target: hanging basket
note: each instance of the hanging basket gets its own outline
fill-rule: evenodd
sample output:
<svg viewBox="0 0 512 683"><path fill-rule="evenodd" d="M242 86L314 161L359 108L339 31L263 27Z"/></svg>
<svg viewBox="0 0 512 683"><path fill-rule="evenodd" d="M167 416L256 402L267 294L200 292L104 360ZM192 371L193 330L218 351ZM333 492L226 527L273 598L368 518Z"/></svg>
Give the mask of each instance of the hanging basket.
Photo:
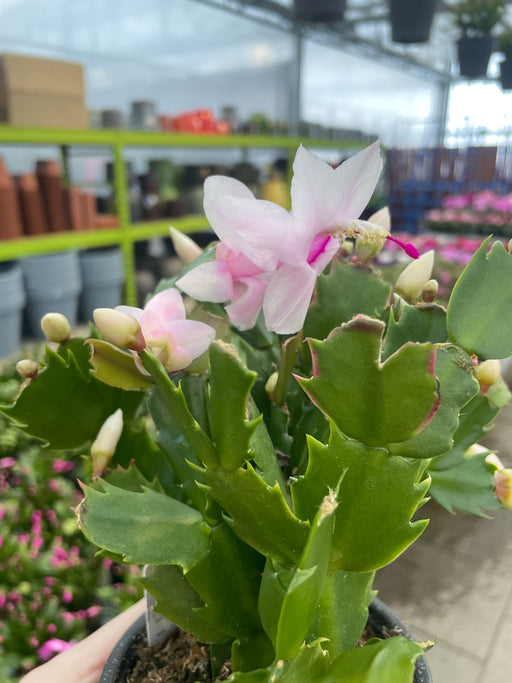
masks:
<svg viewBox="0 0 512 683"><path fill-rule="evenodd" d="M410 0L388 0L389 10L389 16L391 27L392 41L396 43L421 43L428 42L432 24L437 5L437 0L417 0L413 2Z"/></svg>
<svg viewBox="0 0 512 683"><path fill-rule="evenodd" d="M473 37L464 36L457 41L458 56L459 64L459 72L461 76L471 79L482 78L486 75L490 58L493 51L494 42L493 37L489 35Z"/></svg>
<svg viewBox="0 0 512 683"><path fill-rule="evenodd" d="M512 58L507 58L500 63L500 81L501 89L504 91L512 90Z"/></svg>
<svg viewBox="0 0 512 683"><path fill-rule="evenodd" d="M297 19L304 21L329 23L343 20L346 7L346 0L294 0L294 5L295 15Z"/></svg>

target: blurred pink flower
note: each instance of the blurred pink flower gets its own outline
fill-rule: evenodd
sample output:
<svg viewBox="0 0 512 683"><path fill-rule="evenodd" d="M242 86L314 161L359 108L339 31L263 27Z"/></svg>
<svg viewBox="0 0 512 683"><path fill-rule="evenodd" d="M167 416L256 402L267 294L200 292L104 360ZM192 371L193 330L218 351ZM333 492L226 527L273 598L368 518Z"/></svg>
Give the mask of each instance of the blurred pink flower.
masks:
<svg viewBox="0 0 512 683"><path fill-rule="evenodd" d="M74 465L73 463L59 458L53 459L52 466L54 473L60 473L70 471L73 469Z"/></svg>
<svg viewBox="0 0 512 683"><path fill-rule="evenodd" d="M0 469L9 468L15 466L17 462L15 458L9 456L1 459L0 460Z"/></svg>
<svg viewBox="0 0 512 683"><path fill-rule="evenodd" d="M46 662L54 656L63 652L71 647L74 643L74 641L69 642L56 638L52 638L44 643L38 650L38 656L42 662Z"/></svg>
<svg viewBox="0 0 512 683"><path fill-rule="evenodd" d="M67 589L64 589L62 593L62 601L65 603L71 603L73 599L73 595L71 591Z"/></svg>

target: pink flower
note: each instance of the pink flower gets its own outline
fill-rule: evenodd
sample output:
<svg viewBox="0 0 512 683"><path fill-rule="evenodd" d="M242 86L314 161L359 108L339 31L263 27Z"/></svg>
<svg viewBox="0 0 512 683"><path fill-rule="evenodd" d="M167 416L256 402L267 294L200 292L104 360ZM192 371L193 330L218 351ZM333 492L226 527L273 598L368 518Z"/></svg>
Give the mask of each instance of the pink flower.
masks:
<svg viewBox="0 0 512 683"><path fill-rule="evenodd" d="M71 603L73 598L72 592L68 589L64 589L62 593L62 601L65 603Z"/></svg>
<svg viewBox="0 0 512 683"><path fill-rule="evenodd" d="M146 344L152 352L162 363L168 372L173 372L184 369L196 358L206 351L209 345L215 336L215 331L210 326L198 321L187 320L184 305L180 294L176 289L172 288L156 294L146 305L143 309L127 306L120 306L115 309L136 319L139 324Z"/></svg>
<svg viewBox="0 0 512 683"><path fill-rule="evenodd" d="M101 606L97 605L93 605L86 609L86 616L89 618L94 618L98 616L102 611L102 610Z"/></svg>
<svg viewBox="0 0 512 683"><path fill-rule="evenodd" d="M226 307L232 323L240 329L251 329L262 309L267 328L281 334L294 333L302 327L317 279L339 248L341 236L356 236L365 241L395 240L382 226L357 220L373 193L382 168L379 141L334 169L300 145L293 164L294 174L291 191L292 208L290 212L271 202L256 199L250 190L237 180L213 175L205 181L204 210L209 221L221 241L217 248L215 260L198 266L178 280L177 285L189 295L199 300L221 303L230 302ZM412 246L409 253L418 255Z"/></svg>
<svg viewBox="0 0 512 683"><path fill-rule="evenodd" d="M471 205L472 197L472 193L468 193L466 194L446 197L442 202L443 206L447 208L464 208Z"/></svg>
<svg viewBox="0 0 512 683"><path fill-rule="evenodd" d="M17 462L15 458L11 457L5 457L1 459L0 460L0 469L9 468L15 466Z"/></svg>
<svg viewBox="0 0 512 683"><path fill-rule="evenodd" d="M41 661L46 662L54 656L63 652L71 647L74 643L73 641L69 642L56 638L52 638L44 643L38 650L38 655Z"/></svg>
<svg viewBox="0 0 512 683"><path fill-rule="evenodd" d="M72 462L70 462L57 458L53 460L52 464L53 472L58 473L66 472L72 470L74 466Z"/></svg>

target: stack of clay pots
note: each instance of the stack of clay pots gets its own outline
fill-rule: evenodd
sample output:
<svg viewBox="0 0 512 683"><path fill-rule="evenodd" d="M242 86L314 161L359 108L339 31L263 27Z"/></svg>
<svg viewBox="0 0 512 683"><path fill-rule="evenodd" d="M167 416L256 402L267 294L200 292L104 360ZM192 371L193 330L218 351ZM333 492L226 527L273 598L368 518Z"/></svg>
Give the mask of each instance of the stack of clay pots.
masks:
<svg viewBox="0 0 512 683"><path fill-rule="evenodd" d="M13 239L20 238L23 234L23 227L21 214L18 200L16 187L14 182L1 158L0 159L0 238L5 239Z"/></svg>
<svg viewBox="0 0 512 683"><path fill-rule="evenodd" d="M104 227L114 227L119 224L116 216L99 216L96 211L96 198L94 194L80 190L74 187L66 187L57 160L41 160L37 162L35 173L26 173L12 177L0 158L0 240L18 239L26 235L31 236L64 231L79 231Z"/></svg>

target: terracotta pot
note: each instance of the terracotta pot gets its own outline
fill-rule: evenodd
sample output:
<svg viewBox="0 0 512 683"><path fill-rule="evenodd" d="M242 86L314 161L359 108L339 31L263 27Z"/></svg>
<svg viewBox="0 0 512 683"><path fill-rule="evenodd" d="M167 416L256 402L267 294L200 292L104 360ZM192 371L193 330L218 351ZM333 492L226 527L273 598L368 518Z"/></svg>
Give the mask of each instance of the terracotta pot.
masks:
<svg viewBox="0 0 512 683"><path fill-rule="evenodd" d="M81 231L87 229L87 224L82 210L82 206L80 196L80 191L76 188L71 187L63 189L63 197L67 221L69 228L74 231Z"/></svg>
<svg viewBox="0 0 512 683"><path fill-rule="evenodd" d="M53 160L42 160L36 162L36 173L41 191L48 227L51 232L57 232L69 230L64 202L62 188L61 174L59 166L57 162Z"/></svg>
<svg viewBox="0 0 512 683"><path fill-rule="evenodd" d="M39 185L35 174L21 174L15 178L22 217L24 234L29 235L39 235L47 233L48 229L44 207Z"/></svg>
<svg viewBox="0 0 512 683"><path fill-rule="evenodd" d="M134 646L146 642L145 627L145 618L143 614L124 634L115 647L105 665L101 678L99 683L123 683L135 665L136 659ZM379 637L387 637L391 631L399 633L404 636L414 640L413 636L407 628L385 603L376 598L370 604L368 623ZM417 659L413 683L433 683L425 658Z"/></svg>
<svg viewBox="0 0 512 683"><path fill-rule="evenodd" d="M95 197L93 194L86 192L81 192L79 196L81 208L82 222L85 230L91 230L95 228L96 214L96 208Z"/></svg>
<svg viewBox="0 0 512 683"><path fill-rule="evenodd" d="M421 43L428 42L431 28L437 4L437 0L416 0L413 2L410 0L388 0L390 24L391 23L392 41L398 43Z"/></svg>
<svg viewBox="0 0 512 683"><path fill-rule="evenodd" d="M494 41L493 36L488 35L477 37L468 37L464 36L457 41L457 45L460 75L469 79L473 79L485 77L488 67L490 58L493 51Z"/></svg>
<svg viewBox="0 0 512 683"><path fill-rule="evenodd" d="M17 192L15 184L1 158L0 161L0 239L14 239L22 237L23 233L21 215Z"/></svg>

